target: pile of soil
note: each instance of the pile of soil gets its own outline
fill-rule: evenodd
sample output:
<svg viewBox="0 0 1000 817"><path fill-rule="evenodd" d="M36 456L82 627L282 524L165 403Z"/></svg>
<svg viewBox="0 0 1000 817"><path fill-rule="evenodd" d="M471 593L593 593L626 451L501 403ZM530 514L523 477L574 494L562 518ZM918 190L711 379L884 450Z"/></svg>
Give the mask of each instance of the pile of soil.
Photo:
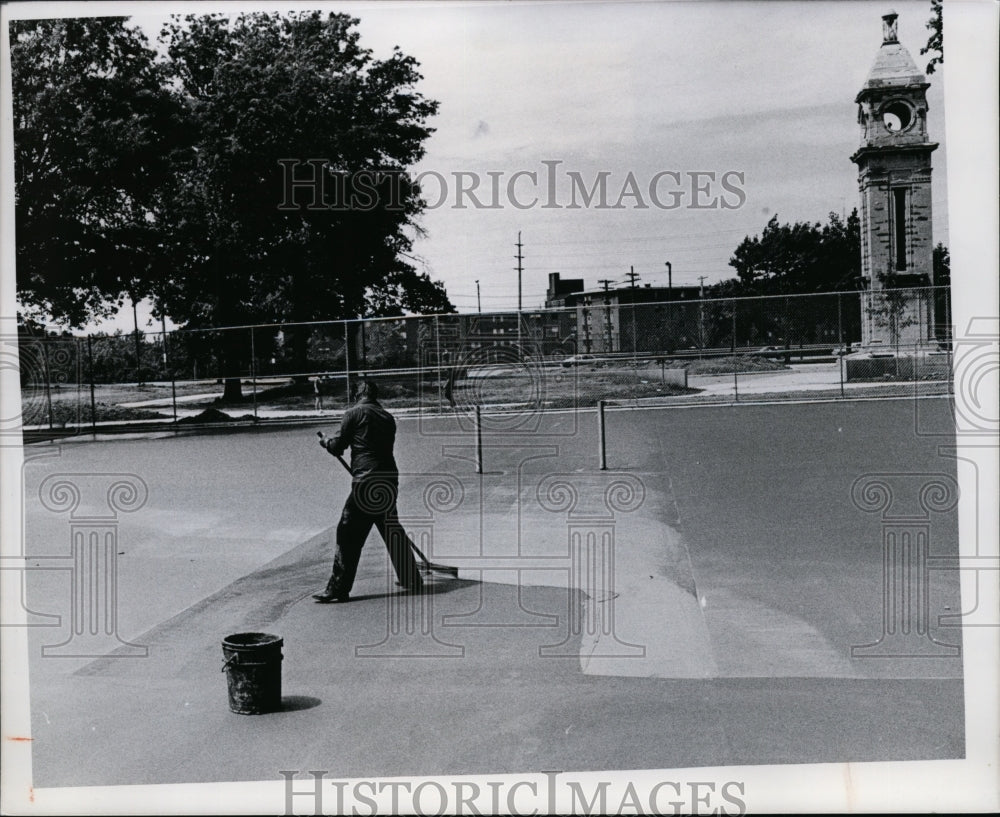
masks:
<svg viewBox="0 0 1000 817"><path fill-rule="evenodd" d="M91 412L91 405L87 402L81 404L67 401L52 403L52 424L64 427L94 422L163 419L170 419L170 416L157 411L124 407L101 402L94 404L95 412ZM34 425L46 425L49 421L48 409L41 401L30 405L25 405L22 410L22 422L25 426Z"/></svg>
<svg viewBox="0 0 1000 817"><path fill-rule="evenodd" d="M779 361L754 355L744 355L691 361L684 364L689 374L694 375L728 374L735 372L761 372L787 370L791 367Z"/></svg>
<svg viewBox="0 0 1000 817"><path fill-rule="evenodd" d="M251 414L247 414L237 417L233 417L224 412L214 408L209 408L196 415L183 418L178 420L178 424L200 424L241 422L245 421L256 422L257 419Z"/></svg>

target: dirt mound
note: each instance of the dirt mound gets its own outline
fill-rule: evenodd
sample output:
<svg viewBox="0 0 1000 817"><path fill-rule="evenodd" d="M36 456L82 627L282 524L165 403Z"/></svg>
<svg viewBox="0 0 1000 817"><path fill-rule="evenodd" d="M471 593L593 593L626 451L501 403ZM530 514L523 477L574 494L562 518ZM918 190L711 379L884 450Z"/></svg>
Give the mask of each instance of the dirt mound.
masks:
<svg viewBox="0 0 1000 817"><path fill-rule="evenodd" d="M245 414L238 417L233 417L225 412L219 410L215 408L209 408L196 415L188 417L178 420L178 424L199 424L221 423L242 422L247 421L256 422L257 418L250 414Z"/></svg>
<svg viewBox="0 0 1000 817"><path fill-rule="evenodd" d="M789 366L776 360L753 355L731 356L694 361L684 365L690 375L698 375L721 374L737 372L758 372L787 370Z"/></svg>

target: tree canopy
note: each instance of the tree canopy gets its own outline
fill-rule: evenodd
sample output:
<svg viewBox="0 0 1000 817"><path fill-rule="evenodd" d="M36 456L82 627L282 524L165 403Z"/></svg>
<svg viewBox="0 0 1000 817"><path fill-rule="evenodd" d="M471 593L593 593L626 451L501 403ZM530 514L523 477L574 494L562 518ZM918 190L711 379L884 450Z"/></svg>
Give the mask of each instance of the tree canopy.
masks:
<svg viewBox="0 0 1000 817"><path fill-rule="evenodd" d="M10 30L14 124L17 288L23 311L46 315L73 326L114 311L142 259L156 244L152 202L157 190L170 175L182 110L165 85L165 76L144 36L119 18L12 21Z"/></svg>
<svg viewBox="0 0 1000 817"><path fill-rule="evenodd" d="M842 291L856 289L861 275L860 222L856 208L845 220L838 214L831 211L827 224L801 222L780 224L776 215L771 218L759 236L747 237L738 245L729 263L736 270L737 279L726 283L724 295L763 295Z"/></svg>
<svg viewBox="0 0 1000 817"><path fill-rule="evenodd" d="M929 75L934 73L938 64L944 63L943 36L943 23L942 12L943 0L931 0L932 17L926 22L926 28L931 31L927 44L920 50L921 56L929 53L933 54L926 67L926 73Z"/></svg>
<svg viewBox="0 0 1000 817"><path fill-rule="evenodd" d="M420 229L416 220L424 205L406 172L422 156L438 104L417 92L418 62L397 50L381 61L360 45L356 19L338 13L292 13L174 16L160 34L165 53L159 56L123 17L17 22L12 29L15 128L18 286L20 304L73 326L114 311L124 296L149 297L178 324L195 327L399 314L404 310L454 311L442 287L404 259ZM299 180L315 169L310 160L325 162L320 169L328 189L373 172L370 194L341 207L308 206L310 190L294 189L300 206L285 207L287 161L298 162L294 174Z"/></svg>

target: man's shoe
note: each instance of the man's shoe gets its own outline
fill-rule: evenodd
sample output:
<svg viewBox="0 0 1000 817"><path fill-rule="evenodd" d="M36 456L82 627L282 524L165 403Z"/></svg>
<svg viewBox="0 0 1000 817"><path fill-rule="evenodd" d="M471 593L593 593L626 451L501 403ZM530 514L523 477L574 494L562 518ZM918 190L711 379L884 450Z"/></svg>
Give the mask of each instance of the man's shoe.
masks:
<svg viewBox="0 0 1000 817"><path fill-rule="evenodd" d="M325 593L322 593L311 596L319 603L344 603L349 601L350 599L349 595L337 595Z"/></svg>

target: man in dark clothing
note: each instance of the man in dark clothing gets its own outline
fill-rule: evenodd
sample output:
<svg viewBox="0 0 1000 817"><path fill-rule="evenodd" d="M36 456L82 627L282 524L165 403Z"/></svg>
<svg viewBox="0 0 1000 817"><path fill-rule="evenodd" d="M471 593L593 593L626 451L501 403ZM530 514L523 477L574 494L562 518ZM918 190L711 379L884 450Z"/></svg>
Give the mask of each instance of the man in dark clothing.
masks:
<svg viewBox="0 0 1000 817"><path fill-rule="evenodd" d="M377 384L365 381L359 389L357 403L344 414L338 434L332 438L320 438L320 444L333 455L340 456L350 447L352 480L351 492L345 503L337 529L335 554L332 574L323 593L312 596L320 603L348 602L363 547L373 525L377 528L386 545L400 584L410 591L419 591L423 584L409 539L399 522L396 505L398 493L398 470L393 454L396 426L393 416L379 404Z"/></svg>

